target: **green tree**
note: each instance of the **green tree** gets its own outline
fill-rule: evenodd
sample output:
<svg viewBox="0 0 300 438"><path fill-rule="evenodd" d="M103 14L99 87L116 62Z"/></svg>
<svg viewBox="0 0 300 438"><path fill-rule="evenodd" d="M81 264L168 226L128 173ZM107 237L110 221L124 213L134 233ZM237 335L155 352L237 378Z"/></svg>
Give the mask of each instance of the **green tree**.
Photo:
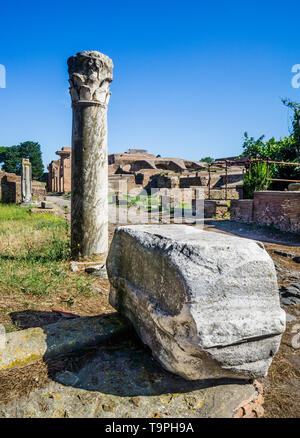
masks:
<svg viewBox="0 0 300 438"><path fill-rule="evenodd" d="M200 161L201 162L213 163L215 160L211 157L203 157L205 158L201 158Z"/></svg>
<svg viewBox="0 0 300 438"><path fill-rule="evenodd" d="M26 141L19 144L20 145L8 147L5 151L3 155L3 170L10 173L15 173L20 176L21 172L21 162L22 158L29 158L32 165L32 175L34 179L39 179L43 176L44 172L44 168L42 160L41 148L39 143L30 141Z"/></svg>
<svg viewBox="0 0 300 438"><path fill-rule="evenodd" d="M15 173L19 175L20 175L21 171L21 164L20 149L18 146L14 145L15 146L7 147L7 148L3 155L3 163L2 170L9 173Z"/></svg>
<svg viewBox="0 0 300 438"><path fill-rule="evenodd" d="M7 147L1 146L0 147L0 163L2 163L4 161L5 157L5 153L7 149Z"/></svg>
<svg viewBox="0 0 300 438"><path fill-rule="evenodd" d="M264 141L265 136L261 136L255 141L254 137L250 137L245 132L243 146L244 151L242 155L252 158L264 159L272 161L298 162L295 144L295 140L293 135L276 140L272 137L269 141ZM300 176L300 167L296 166L291 166L276 164L269 164L269 177L271 177L279 179L298 179ZM288 182L273 181L270 186L272 189L281 190L286 189Z"/></svg>
<svg viewBox="0 0 300 438"><path fill-rule="evenodd" d="M294 147L298 162L300 162L300 104L296 102L289 100L291 99L283 98L282 101L284 105L293 111L293 115L291 119L291 127L290 131L292 136L294 140L293 147Z"/></svg>
<svg viewBox="0 0 300 438"><path fill-rule="evenodd" d="M253 199L255 191L263 190L270 185L270 181L266 181L267 173L267 164L264 162L253 162L247 171L244 177L244 190L245 198L249 199ZM269 168L269 178L272 173Z"/></svg>

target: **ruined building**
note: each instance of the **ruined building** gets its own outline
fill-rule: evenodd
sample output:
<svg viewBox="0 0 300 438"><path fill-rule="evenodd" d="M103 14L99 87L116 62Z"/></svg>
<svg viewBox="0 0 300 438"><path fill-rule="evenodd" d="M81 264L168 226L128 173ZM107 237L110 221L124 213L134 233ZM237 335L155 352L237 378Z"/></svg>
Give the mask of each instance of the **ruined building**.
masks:
<svg viewBox="0 0 300 438"><path fill-rule="evenodd" d="M72 147L62 147L62 150L56 151L56 155L61 157L57 160L53 160L47 167L48 171L47 192L56 192L63 193L71 191L71 163Z"/></svg>
<svg viewBox="0 0 300 438"><path fill-rule="evenodd" d="M206 198L213 199L236 199L243 196L239 191L239 187L243 181L243 167L236 165L229 168L227 174L224 169L224 163L220 160L214 163L209 173L208 170L209 163L189 160L178 158L169 158L157 157L144 149L130 149L126 152L122 153L114 153L108 155L108 170L110 187L117 190L120 180L125 181L127 189L172 188L185 188L197 186L204 187ZM56 192L63 193L71 191L71 158L72 152L71 147L65 147L55 153L61 158L51 162L48 166L49 175L47 188L48 192ZM225 186L227 193L224 193Z"/></svg>

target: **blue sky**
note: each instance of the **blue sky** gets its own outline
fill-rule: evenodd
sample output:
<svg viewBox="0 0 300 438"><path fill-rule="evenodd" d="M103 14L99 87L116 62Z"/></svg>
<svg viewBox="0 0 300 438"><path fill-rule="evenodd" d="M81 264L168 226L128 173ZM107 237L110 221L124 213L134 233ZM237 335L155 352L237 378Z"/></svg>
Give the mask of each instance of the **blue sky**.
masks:
<svg viewBox="0 0 300 438"><path fill-rule="evenodd" d="M41 142L44 164L56 158L55 151L64 146L71 145L71 109L68 89L67 58L81 50L99 50L112 58L115 66L108 114L109 130L109 152L120 152L130 148L147 148L151 153L197 160L208 155L215 157L236 155L242 152L242 139L244 130L254 136L280 137L288 134L288 113L279 100L285 96L300 101L300 88L292 88L292 66L300 63L299 17L300 9L299 1L253 1L246 4L239 1L109 1L41 1L2 2L0 9L0 63L6 66L6 89L0 88L0 145L8 146L29 140Z"/></svg>

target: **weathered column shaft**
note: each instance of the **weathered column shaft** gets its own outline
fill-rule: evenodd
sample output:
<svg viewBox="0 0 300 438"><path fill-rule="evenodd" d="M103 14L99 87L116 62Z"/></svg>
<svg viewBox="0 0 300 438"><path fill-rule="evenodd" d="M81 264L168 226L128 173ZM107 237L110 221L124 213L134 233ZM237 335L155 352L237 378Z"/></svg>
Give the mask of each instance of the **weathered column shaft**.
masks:
<svg viewBox="0 0 300 438"><path fill-rule="evenodd" d="M68 62L70 78L70 91L72 99L73 113L72 142L72 187L71 210L71 235L72 255L74 259L102 260L106 257L108 246L108 173L107 150L107 106L110 96L109 85L112 80L112 74L113 64L110 58L98 52L82 52L73 57L69 58Z"/></svg>
<svg viewBox="0 0 300 438"><path fill-rule="evenodd" d="M22 203L27 205L31 204L32 200L32 167L30 162L29 159L22 159L21 180L21 185Z"/></svg>

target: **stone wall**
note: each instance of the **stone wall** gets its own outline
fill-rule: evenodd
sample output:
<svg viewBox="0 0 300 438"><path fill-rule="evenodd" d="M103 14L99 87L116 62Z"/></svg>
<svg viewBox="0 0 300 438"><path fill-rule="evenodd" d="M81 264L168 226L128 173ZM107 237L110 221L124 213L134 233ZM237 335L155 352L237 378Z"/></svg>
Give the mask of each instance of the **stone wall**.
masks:
<svg viewBox="0 0 300 438"><path fill-rule="evenodd" d="M231 209L230 207L231 220L242 222L254 222L263 225L272 225L282 231L300 233L300 192L276 191L262 191L254 193L254 200L239 200L231 201Z"/></svg>
<svg viewBox="0 0 300 438"><path fill-rule="evenodd" d="M241 200L232 200L230 206L230 216L231 220L239 222L252 222L253 218L253 200L239 199Z"/></svg>
<svg viewBox="0 0 300 438"><path fill-rule="evenodd" d="M32 195L33 201L36 200L40 201L44 200L44 199L46 195L46 187L43 185L38 181L32 181Z"/></svg>
<svg viewBox="0 0 300 438"><path fill-rule="evenodd" d="M254 221L260 224L273 225L282 231L288 231L300 233L300 192L276 191L270 191L266 192L256 192L254 197L253 216Z"/></svg>
<svg viewBox="0 0 300 438"><path fill-rule="evenodd" d="M109 187L109 191L115 192L126 193L126 191L130 191L133 189L137 188L136 175L132 174L127 175L123 174L119 174L121 175L109 175L108 180ZM142 186L140 186L140 189L142 189Z"/></svg>
<svg viewBox="0 0 300 438"><path fill-rule="evenodd" d="M224 186L218 187L217 183L223 177L214 175L214 178L211 179L211 184L210 195L209 197L208 185L208 176L205 174L201 175L200 176L198 171L194 176L188 176L168 175L158 174L149 178L148 187L159 188L177 188L186 189L190 188L199 187L203 188L205 196L205 199L222 200L226 199L226 191ZM235 199L239 199L240 195L240 188L238 191L236 186L230 187L230 185L227 189L227 200ZM145 186L144 182L142 186ZM213 188L216 186L218 188Z"/></svg>
<svg viewBox="0 0 300 438"><path fill-rule="evenodd" d="M207 200L204 200L204 217L207 218L214 218L212 217L222 218L226 216L228 212L228 205L227 201L222 200L224 201L209 200L205 199ZM194 212L196 212L197 206L197 199L192 199L192 208Z"/></svg>
<svg viewBox="0 0 300 438"><path fill-rule="evenodd" d="M17 175L3 172L0 172L0 201L4 203L19 203L22 201L21 188L21 177ZM46 195L46 190L44 186L38 181L32 181L32 194L33 200L43 200Z"/></svg>
<svg viewBox="0 0 300 438"><path fill-rule="evenodd" d="M72 151L71 147L64 147L55 153L61 158L53 161L47 166L48 172L47 191L52 192L66 193L71 191L71 167Z"/></svg>
<svg viewBox="0 0 300 438"><path fill-rule="evenodd" d="M180 188L188 188L192 186L206 186L208 183L208 176L192 176L194 177L188 176L190 177L183 177L179 178L179 184Z"/></svg>
<svg viewBox="0 0 300 438"><path fill-rule="evenodd" d="M6 173L1 173L1 199L0 197L1 202L8 203L16 203L21 202L22 199L21 194L21 177L14 174Z"/></svg>

